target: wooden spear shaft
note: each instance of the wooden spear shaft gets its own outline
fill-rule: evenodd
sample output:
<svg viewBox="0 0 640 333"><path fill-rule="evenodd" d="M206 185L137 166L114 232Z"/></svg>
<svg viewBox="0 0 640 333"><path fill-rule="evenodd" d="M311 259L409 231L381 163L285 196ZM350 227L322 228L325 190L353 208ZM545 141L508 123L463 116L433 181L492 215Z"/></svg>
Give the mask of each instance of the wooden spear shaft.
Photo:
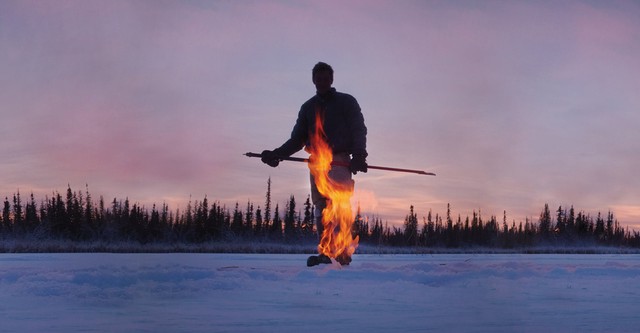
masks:
<svg viewBox="0 0 640 333"><path fill-rule="evenodd" d="M398 172L413 173L423 175L429 175L434 176L437 174L430 172L426 172L421 170L417 170L400 168L390 167L371 165L367 165L368 169L373 169L389 171ZM309 158L289 157L278 157L279 160L285 161L304 162L309 163ZM261 158L263 154L249 152L244 154L245 156L252 157L256 157ZM337 161L333 161L332 165L349 167L349 164L347 163Z"/></svg>

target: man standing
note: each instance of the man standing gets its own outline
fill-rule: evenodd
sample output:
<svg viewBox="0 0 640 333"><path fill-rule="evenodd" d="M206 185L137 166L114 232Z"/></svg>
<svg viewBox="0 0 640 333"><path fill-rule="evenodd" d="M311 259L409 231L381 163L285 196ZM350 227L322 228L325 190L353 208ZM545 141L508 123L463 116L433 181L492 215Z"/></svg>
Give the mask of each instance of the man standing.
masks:
<svg viewBox="0 0 640 333"><path fill-rule="evenodd" d="M290 137L284 144L273 150L266 150L262 152L262 161L273 167L277 167L282 157L288 157L311 144L310 139L315 130L315 123L317 115L321 113L326 140L333 153L333 160L347 166L332 166L328 176L335 181L344 184L353 184L351 173L355 174L359 171L367 173L366 128L359 104L353 96L336 91L332 86L333 82L333 70L331 66L320 61L312 69L312 80L316 88L316 94L302 105ZM311 175L311 195L315 209L314 213L315 221L319 234L322 235L323 228L322 221L322 211L326 206L326 198L319 193L315 182ZM322 262L331 261L326 258L321 258Z"/></svg>

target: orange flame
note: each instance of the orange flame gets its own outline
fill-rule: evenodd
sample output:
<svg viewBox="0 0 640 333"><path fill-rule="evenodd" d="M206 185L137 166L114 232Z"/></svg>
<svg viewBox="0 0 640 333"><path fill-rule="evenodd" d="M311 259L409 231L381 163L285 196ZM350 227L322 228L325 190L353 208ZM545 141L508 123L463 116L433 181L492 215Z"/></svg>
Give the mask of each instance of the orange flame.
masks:
<svg viewBox="0 0 640 333"><path fill-rule="evenodd" d="M313 176L319 193L328 199L326 207L322 212L322 221L324 228L318 247L319 253L326 255L331 258L350 259L358 245L359 237L352 238L352 228L354 221L350 200L353 193L353 182L339 182L329 176L329 172L332 168L333 153L325 138L322 113L316 112L315 132L311 134L310 145L306 150L311 154L309 165L310 171Z"/></svg>

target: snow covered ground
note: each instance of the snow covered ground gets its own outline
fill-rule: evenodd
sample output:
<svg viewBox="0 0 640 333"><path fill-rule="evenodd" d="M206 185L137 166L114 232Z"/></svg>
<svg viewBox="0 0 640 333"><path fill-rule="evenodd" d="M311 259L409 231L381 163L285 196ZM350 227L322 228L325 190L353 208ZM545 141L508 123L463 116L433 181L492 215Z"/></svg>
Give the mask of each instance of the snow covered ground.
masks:
<svg viewBox="0 0 640 333"><path fill-rule="evenodd" d="M367 255L356 255L351 266L341 268L337 264L306 268L306 255L281 254L0 254L0 332L381 332L638 332L640 328L640 255L532 255L510 254Z"/></svg>

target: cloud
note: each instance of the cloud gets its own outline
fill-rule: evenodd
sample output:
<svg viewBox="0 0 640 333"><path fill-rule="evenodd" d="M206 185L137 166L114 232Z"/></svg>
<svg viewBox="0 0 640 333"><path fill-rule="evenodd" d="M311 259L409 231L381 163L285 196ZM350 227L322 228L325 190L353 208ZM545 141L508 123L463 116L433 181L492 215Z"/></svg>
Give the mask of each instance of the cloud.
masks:
<svg viewBox="0 0 640 333"><path fill-rule="evenodd" d="M0 101L4 110L0 130L8 139L0 152L4 156L0 171L6 180L1 190L57 189L88 184L95 190L154 201L208 194L211 200L262 202L267 177L274 176L274 191L286 202L290 193L305 199L309 187L305 169L290 166L271 169L240 154L279 146L289 135L300 105L314 93L309 71L316 61L328 61L336 70L336 88L354 95L361 104L369 131L369 163L432 170L439 175L426 181L410 177L375 173L357 176L360 198L376 213L404 217L412 203L419 214L433 207L440 213L449 201L456 211L468 212L479 208L488 214L536 215L545 202L598 210L611 206L632 206L640 187L634 175L638 165L637 135L640 76L637 5L632 3L439 2L391 2L341 3L327 2L199 2L59 1L55 3L22 1L0 3L1 70L7 79L0 82Z"/></svg>

